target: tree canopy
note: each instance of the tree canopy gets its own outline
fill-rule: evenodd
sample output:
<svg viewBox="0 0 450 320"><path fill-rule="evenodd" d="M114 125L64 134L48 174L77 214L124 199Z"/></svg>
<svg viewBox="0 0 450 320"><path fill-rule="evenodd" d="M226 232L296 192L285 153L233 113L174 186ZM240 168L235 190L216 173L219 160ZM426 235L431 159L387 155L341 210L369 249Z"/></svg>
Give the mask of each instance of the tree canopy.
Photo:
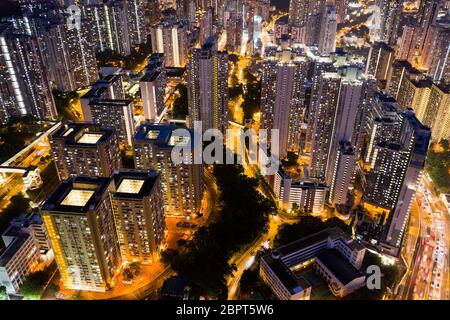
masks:
<svg viewBox="0 0 450 320"><path fill-rule="evenodd" d="M435 149L432 145L429 149L427 157L426 166L426 170L429 174L434 183L436 184L440 192L445 193L450 192L450 148L448 140L442 140L439 144L439 150L435 152Z"/></svg>
<svg viewBox="0 0 450 320"><path fill-rule="evenodd" d="M274 242L276 248L289 243L331 227L339 227L345 232L350 233L350 227L341 220L334 217L324 222L319 218L311 216L304 216L300 218L300 221L294 224L283 224L280 228Z"/></svg>
<svg viewBox="0 0 450 320"><path fill-rule="evenodd" d="M214 172L220 192L221 207L218 220L208 226L201 227L196 233L193 240L189 241L179 253L174 251L164 253L163 260L171 262L173 269L180 275L201 288L204 294L221 298L227 297L226 277L232 273L234 266L229 264L230 257L244 246L249 244L268 229L268 215L275 210L271 202L257 191L258 183L256 179L245 176L243 172L243 167L239 165L214 165Z"/></svg>
<svg viewBox="0 0 450 320"><path fill-rule="evenodd" d="M187 117L188 113L188 97L187 88L185 84L180 84L177 86L178 92L179 90L179 95L176 99L173 104L173 118L176 119L180 119L184 120Z"/></svg>

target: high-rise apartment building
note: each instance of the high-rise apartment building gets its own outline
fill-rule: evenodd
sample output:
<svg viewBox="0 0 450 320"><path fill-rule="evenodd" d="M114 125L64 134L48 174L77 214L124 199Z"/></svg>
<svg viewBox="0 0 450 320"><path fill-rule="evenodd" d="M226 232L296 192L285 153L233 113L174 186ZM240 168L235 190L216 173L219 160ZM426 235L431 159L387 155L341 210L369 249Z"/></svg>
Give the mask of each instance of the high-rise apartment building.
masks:
<svg viewBox="0 0 450 320"><path fill-rule="evenodd" d="M64 180L48 198L40 209L49 236L50 242L64 287L70 290L105 291L114 285L115 278L121 265L120 251L115 228L114 219L110 203L108 188L110 184L110 178L88 177L76 177L68 180Z"/></svg>
<svg viewBox="0 0 450 320"><path fill-rule="evenodd" d="M201 203L204 189L203 180L203 168L202 164L193 164L193 154L187 155L192 163L175 164L172 160L172 151L175 145L180 146L194 146L192 130L189 137L181 135L176 132L177 126L165 124L154 125L154 124L143 123L138 128L133 140L134 150L134 160L136 169L146 170L153 169L161 172L161 178L162 192L164 199L164 209L166 214L173 215L187 215L194 214L201 209Z"/></svg>
<svg viewBox="0 0 450 320"><path fill-rule="evenodd" d="M242 24L243 26L242 19L243 18L238 18L233 16L229 19L228 19L226 27L226 47L228 51L233 52L240 52L240 50L242 42L242 35L243 31Z"/></svg>
<svg viewBox="0 0 450 320"><path fill-rule="evenodd" d="M132 100L106 99L96 100L89 103L89 109L91 116L92 122L105 128L111 128L116 130L118 140L120 145L127 147L132 147L132 141L135 130L133 115L133 109Z"/></svg>
<svg viewBox="0 0 450 320"><path fill-rule="evenodd" d="M383 81L387 80L390 68L395 58L395 52L393 48L383 42L376 42L372 44L370 49L365 72L367 75L371 75L375 77L379 81Z"/></svg>
<svg viewBox="0 0 450 320"><path fill-rule="evenodd" d="M48 119L56 120L57 112L46 68L42 44L37 37L27 34L20 33L11 26L0 23L0 123L4 124L13 116L22 116L31 115L41 120Z"/></svg>
<svg viewBox="0 0 450 320"><path fill-rule="evenodd" d="M186 65L188 58L188 45L189 43L188 26L185 21L177 19L175 15L166 14L159 22L151 26L151 37L153 53L163 53L165 58L165 67L183 67Z"/></svg>
<svg viewBox="0 0 450 320"><path fill-rule="evenodd" d="M382 141L375 146L373 159L371 167L373 168L368 177L368 182L364 194L366 202L388 209L393 209L400 190L402 186L402 178L407 168L409 159L409 155L407 151L403 150L401 145L397 143L385 141Z"/></svg>
<svg viewBox="0 0 450 320"><path fill-rule="evenodd" d="M192 123L195 121L201 121L203 126L203 131L211 128L218 129L224 134L228 125L228 53L226 52L217 50L217 40L214 36L207 39L201 48L194 49L191 58L187 67L188 79L188 87L189 117Z"/></svg>
<svg viewBox="0 0 450 320"><path fill-rule="evenodd" d="M289 7L289 23L292 25L306 25L307 22L310 15L320 14L325 6L326 0L291 0Z"/></svg>
<svg viewBox="0 0 450 320"><path fill-rule="evenodd" d="M350 141L341 140L339 144L339 148L337 153L335 162L333 167L334 171L332 174L332 180L330 186L330 190L328 202L337 205L347 205L347 196L349 189L352 177L353 177L356 159L354 150Z"/></svg>
<svg viewBox="0 0 450 320"><path fill-rule="evenodd" d="M376 0L376 4L380 10L380 18L381 22L380 29L380 41L391 45L395 45L397 41L399 29L399 25L403 7L403 0Z"/></svg>
<svg viewBox="0 0 450 320"><path fill-rule="evenodd" d="M121 100L125 99L125 92L123 86L122 80L122 76L117 74L111 74L99 80L92 85L90 90L80 97L80 101L82 109L83 116L84 122L93 122L92 116L89 105L92 102L105 99Z"/></svg>
<svg viewBox="0 0 450 320"><path fill-rule="evenodd" d="M305 41L306 45L311 46L318 46L321 27L322 26L321 19L326 6L327 2L326 0L291 0L289 8L289 24L295 26L306 27L305 37Z"/></svg>
<svg viewBox="0 0 450 320"><path fill-rule="evenodd" d="M404 60L396 60L392 65L388 73L386 88L388 93L397 99L400 93L401 88L405 86L405 82L408 80L415 80L415 81L423 79L423 73L422 73L411 65L408 61Z"/></svg>
<svg viewBox="0 0 450 320"><path fill-rule="evenodd" d="M327 5L323 10L322 15L318 49L320 54L329 54L335 51L336 45L337 18L336 9L335 5Z"/></svg>
<svg viewBox="0 0 450 320"><path fill-rule="evenodd" d="M419 49L422 49L424 45L424 41L430 27L435 23L438 16L441 0L421 0L419 8L417 15L417 21L420 31L417 35L418 37L417 41Z"/></svg>
<svg viewBox="0 0 450 320"><path fill-rule="evenodd" d="M374 154L371 167L373 168L368 175L363 198L369 210L380 212L385 214L383 234L380 245L380 250L392 255L399 255L403 237L409 218L409 211L425 164L425 160L431 135L430 129L422 124L416 117L411 109L401 112L401 119L399 126L398 135L390 140L385 140L377 144L374 149Z"/></svg>
<svg viewBox="0 0 450 320"><path fill-rule="evenodd" d="M166 70L164 66L164 54L152 54L150 61L146 68L144 76L141 78L139 83L145 119L155 121L160 117L164 109L165 103L167 80Z"/></svg>
<svg viewBox="0 0 450 320"><path fill-rule="evenodd" d="M130 40L131 45L134 46L145 43L147 40L148 33L147 32L148 28L145 22L144 7L146 1L142 0L124 0L126 8L128 25L128 33Z"/></svg>
<svg viewBox="0 0 450 320"><path fill-rule="evenodd" d="M55 84L59 91L73 91L79 88L87 86L95 82L98 78L98 73L95 55L95 47L91 35L91 29L90 25L86 20L82 20L80 24L80 28L73 28L70 31L64 18L60 17L44 27L42 38L45 44L47 61L47 67L50 73L50 78Z"/></svg>
<svg viewBox="0 0 450 320"><path fill-rule="evenodd" d="M368 97L365 91L370 90L371 87L367 85L368 80L362 73L361 68L349 65L338 68L337 72L323 72L319 80L319 84L312 94L311 107L314 112L313 118L311 123L312 127L312 139L311 152L310 175L319 181L324 182L329 186L331 185L335 171L336 159L341 141L347 141L352 143L353 147L356 145L360 128L358 122L362 119L361 114L365 106L365 101Z"/></svg>
<svg viewBox="0 0 450 320"><path fill-rule="evenodd" d="M368 118L367 129L367 139L368 141L365 150L364 160L366 168L369 170L373 162L375 146L384 141L394 141L399 134L401 120L401 107L394 98L381 92L376 92L374 95L374 100L372 105L371 112Z"/></svg>
<svg viewBox="0 0 450 320"><path fill-rule="evenodd" d="M438 81L450 82L450 22L442 23L431 25L426 35L422 52L419 62L422 68L427 69L427 73L433 80Z"/></svg>
<svg viewBox="0 0 450 320"><path fill-rule="evenodd" d="M324 182L326 175L326 171L328 167L328 157L333 136L333 129L336 110L339 104L339 95L342 79L337 73L325 72L321 74L317 91L312 94L318 97L311 102L315 104L312 108L314 111L314 118L311 129L312 133L310 172L310 176Z"/></svg>
<svg viewBox="0 0 450 320"><path fill-rule="evenodd" d="M274 129L279 131L279 155L280 159L286 158L288 150L298 151L300 147L299 145L300 135L300 127L304 120L305 114L305 83L307 76L309 65L309 61L293 49L287 48L278 48L274 47L266 50L266 54L263 66L262 78L261 101L261 115L260 128L267 130L269 142L271 142L270 130Z"/></svg>
<svg viewBox="0 0 450 320"><path fill-rule="evenodd" d="M424 124L432 128L432 139L437 142L443 139L450 139L450 85L448 85L433 83L430 92L428 102L425 109L416 111L418 113L420 112L420 118L418 114L418 118Z"/></svg>
<svg viewBox="0 0 450 320"><path fill-rule="evenodd" d="M326 72L335 72L336 70L331 57L320 57L313 62L312 75L311 92L318 92L321 82L322 78L322 74ZM307 113L307 126L306 141L305 148L306 152L310 152L313 132L313 126L315 119L316 114L315 109L319 96L316 94L311 94L310 98L310 102L309 109Z"/></svg>
<svg viewBox="0 0 450 320"><path fill-rule="evenodd" d="M413 79L407 79L401 83L397 97L397 100L400 106L404 109L409 108L413 108L421 117L423 111L428 103L429 97L431 91L432 81L425 79L419 80L417 81Z"/></svg>
<svg viewBox="0 0 450 320"><path fill-rule="evenodd" d="M204 8L202 14L200 18L199 26L200 30L199 39L199 43L202 44L210 37L214 35L214 10L213 8L208 6L208 7Z"/></svg>
<svg viewBox="0 0 450 320"><path fill-rule="evenodd" d="M161 249L163 248L165 237L164 202L161 187L161 176L154 171L145 171L141 172L133 171L118 171L113 174L111 181L113 191L110 192L111 205L114 218L121 255L124 262L133 262L150 263L158 261Z"/></svg>
<svg viewBox="0 0 450 320"><path fill-rule="evenodd" d="M416 47L417 37L417 33L419 28L414 24L408 25L403 26L402 33L398 46L396 50L396 59L401 60L412 61L414 57Z"/></svg>
<svg viewBox="0 0 450 320"><path fill-rule="evenodd" d="M82 15L93 28L91 34L91 40L97 50L102 51L108 49L125 56L129 55L132 49L138 45L146 42L148 31L146 27L144 13L144 0L109 0L107 1L96 1L84 3L81 7Z"/></svg>
<svg viewBox="0 0 450 320"><path fill-rule="evenodd" d="M121 167L121 160L116 131L112 129L106 129L92 124L74 123L68 123L63 125L52 134L49 139L58 175L60 180L66 179L72 176L110 177L113 172Z"/></svg>
<svg viewBox="0 0 450 320"><path fill-rule="evenodd" d="M92 27L91 39L96 49L101 52L107 49L124 56L131 54L131 46L130 39L128 36L128 23L125 5L125 1L109 1L105 3L96 3L84 5L81 7L83 15Z"/></svg>

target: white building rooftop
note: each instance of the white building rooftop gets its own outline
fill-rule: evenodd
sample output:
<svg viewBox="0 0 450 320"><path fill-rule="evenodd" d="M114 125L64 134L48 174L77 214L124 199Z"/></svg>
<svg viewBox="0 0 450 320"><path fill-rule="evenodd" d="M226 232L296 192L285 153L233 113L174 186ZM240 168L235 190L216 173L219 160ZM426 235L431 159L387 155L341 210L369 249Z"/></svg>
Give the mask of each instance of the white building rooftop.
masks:
<svg viewBox="0 0 450 320"><path fill-rule="evenodd" d="M73 189L72 189L63 200L61 203L61 205L84 207L87 203L94 193L94 191L93 190Z"/></svg>
<svg viewBox="0 0 450 320"><path fill-rule="evenodd" d="M116 192L123 193L135 194L139 193L145 181L141 179L137 179L125 178L127 179L123 179L119 186Z"/></svg>

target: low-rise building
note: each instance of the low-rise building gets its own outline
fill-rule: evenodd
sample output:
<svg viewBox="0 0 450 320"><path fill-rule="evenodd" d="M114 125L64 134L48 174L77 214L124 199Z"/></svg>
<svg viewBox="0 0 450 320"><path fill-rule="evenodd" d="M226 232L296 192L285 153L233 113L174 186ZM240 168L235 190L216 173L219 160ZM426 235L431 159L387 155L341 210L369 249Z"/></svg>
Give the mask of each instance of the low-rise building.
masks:
<svg viewBox="0 0 450 320"><path fill-rule="evenodd" d="M281 166L274 178L274 185L273 189L275 194L280 200L283 208L289 212L295 213L297 210L306 213L319 214L323 212L326 199L326 194L328 189L325 185L307 181L293 181L288 173L285 172ZM296 210L292 209L296 208Z"/></svg>
<svg viewBox="0 0 450 320"><path fill-rule="evenodd" d="M39 242L36 238L30 226L23 226L12 224L2 235L2 239L6 248L0 251L0 286L5 286L7 293L11 294L18 293L22 284L28 275L33 272L38 265L41 256L39 248Z"/></svg>
<svg viewBox="0 0 450 320"><path fill-rule="evenodd" d="M365 254L365 248L353 240L338 227L333 227L275 249L268 255L261 258L260 271L261 278L265 281L279 299L288 300L309 299L311 292L311 286L304 278L296 276L294 272L313 264L316 271L327 282L331 292L338 297L343 297L365 285L365 275L359 271Z"/></svg>

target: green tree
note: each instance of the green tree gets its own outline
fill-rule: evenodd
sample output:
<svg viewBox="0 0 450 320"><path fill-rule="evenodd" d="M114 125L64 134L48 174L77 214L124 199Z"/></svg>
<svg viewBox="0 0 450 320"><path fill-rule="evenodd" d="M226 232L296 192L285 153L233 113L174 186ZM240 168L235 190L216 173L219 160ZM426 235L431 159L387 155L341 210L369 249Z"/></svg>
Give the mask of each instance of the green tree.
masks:
<svg viewBox="0 0 450 320"><path fill-rule="evenodd" d="M139 262L132 262L129 266L130 269L134 276L139 276L141 273L141 266Z"/></svg>
<svg viewBox="0 0 450 320"><path fill-rule="evenodd" d="M187 88L185 84L178 84L177 88L179 95L176 99L173 104L173 118L176 119L183 119L183 120L187 117L188 113L188 95Z"/></svg>
<svg viewBox="0 0 450 320"><path fill-rule="evenodd" d="M254 286L260 281L259 276L259 269L249 269L244 271L241 277L240 284L240 289L242 293L249 293Z"/></svg>
<svg viewBox="0 0 450 320"><path fill-rule="evenodd" d="M445 151L449 151L450 149L450 144L448 139L443 139L440 141L440 145Z"/></svg>
<svg viewBox="0 0 450 320"><path fill-rule="evenodd" d="M8 296L6 292L6 287L4 286L0 286L0 300L7 300L8 298Z"/></svg>
<svg viewBox="0 0 450 320"><path fill-rule="evenodd" d="M232 53L228 55L228 60L233 63L235 64L239 61L240 57L236 54Z"/></svg>
<svg viewBox="0 0 450 320"><path fill-rule="evenodd" d="M437 187L441 193L446 193L450 192L450 151L447 140L441 140L440 145L444 150L441 152L434 152L434 146L432 145L429 149L426 162L426 170Z"/></svg>
<svg viewBox="0 0 450 320"><path fill-rule="evenodd" d="M224 299L227 297L226 277L232 273L235 267L229 264L230 258L237 252L252 242L262 233L268 229L268 215L275 211L273 204L258 192L258 180L244 176L243 166L238 165L215 165L213 170L220 190L220 198L221 206L218 219L209 225L199 228L194 236L179 253L174 251L163 253L163 259L170 262L174 270L181 276L200 288L204 294Z"/></svg>
<svg viewBox="0 0 450 320"><path fill-rule="evenodd" d="M361 271L364 273L370 265L375 265L379 266L382 274L381 283L381 289L368 289L366 286L352 293L343 299L347 300L378 300L382 299L385 294L390 287L391 291L400 279L400 273L398 267L394 265L383 265L381 258L377 255L367 250L362 264Z"/></svg>
<svg viewBox="0 0 450 320"><path fill-rule="evenodd" d="M10 200L10 204L3 211L0 215L0 234L9 226L11 220L16 217L23 213L28 211L30 208L29 204L30 200L26 198L21 194L17 194L19 195L13 196Z"/></svg>
<svg viewBox="0 0 450 320"><path fill-rule="evenodd" d="M230 99L234 99L240 96L243 92L242 87L241 85L239 85L235 86L229 87L228 92L229 90L229 97Z"/></svg>
<svg viewBox="0 0 450 320"><path fill-rule="evenodd" d="M49 273L46 271L39 271L29 275L21 286L20 291L24 298L28 300L39 300L43 294L45 285L49 279Z"/></svg>
<svg viewBox="0 0 450 320"><path fill-rule="evenodd" d="M300 221L294 224L283 224L280 228L274 242L276 248L299 239L324 230L328 228L335 227L339 227L345 232L349 234L351 230L349 226L345 224L342 220L334 217L324 222L319 218L311 216L301 216Z"/></svg>

